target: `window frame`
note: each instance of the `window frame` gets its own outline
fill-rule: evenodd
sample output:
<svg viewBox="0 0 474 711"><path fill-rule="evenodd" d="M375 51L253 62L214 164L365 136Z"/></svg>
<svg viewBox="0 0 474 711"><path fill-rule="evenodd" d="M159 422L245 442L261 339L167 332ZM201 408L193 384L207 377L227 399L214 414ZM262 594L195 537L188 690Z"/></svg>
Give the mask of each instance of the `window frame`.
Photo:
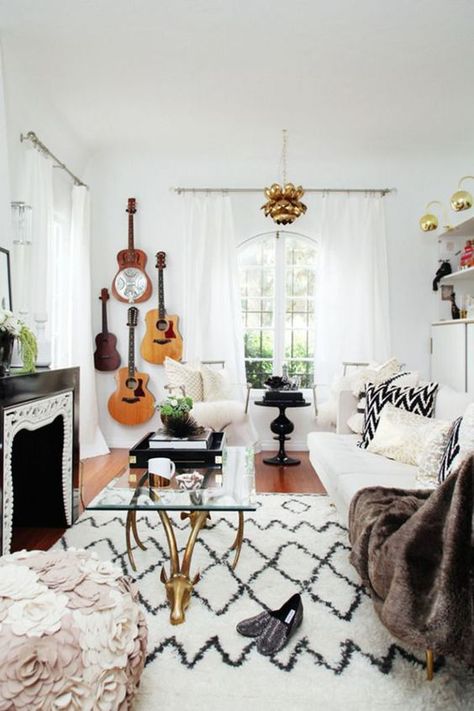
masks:
<svg viewBox="0 0 474 711"><path fill-rule="evenodd" d="M273 350L272 373L281 373L283 365L288 359L285 357L286 307L287 296L286 287L287 266L285 245L287 237L296 237L305 241L317 249L319 242L317 238L297 231L276 229L255 234L243 240L236 245L239 256L242 249L251 244L255 244L271 236L276 240L274 273L275 277L273 303L274 312L273 317ZM314 381L312 386L301 387L303 392L311 392L314 386ZM261 393L263 388L251 387L257 393ZM243 333L247 333L247 327L243 324ZM283 285L284 288L278 289L278 285ZM314 269L315 275L317 271L317 264ZM316 292L313 297L316 303ZM314 356L306 360L314 360ZM240 278L240 263L239 265L239 280ZM247 364L247 357L244 362ZM281 235L285 239L280 239ZM315 288L317 290L317 280Z"/></svg>

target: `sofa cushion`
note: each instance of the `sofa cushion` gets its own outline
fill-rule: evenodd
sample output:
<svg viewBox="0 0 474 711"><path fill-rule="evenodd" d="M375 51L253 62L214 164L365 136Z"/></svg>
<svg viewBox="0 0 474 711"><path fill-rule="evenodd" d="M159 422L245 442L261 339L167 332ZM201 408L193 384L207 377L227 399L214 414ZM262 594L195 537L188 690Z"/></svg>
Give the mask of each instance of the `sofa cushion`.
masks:
<svg viewBox="0 0 474 711"><path fill-rule="evenodd" d="M436 395L435 418L453 421L464 413L469 404L473 402L474 398L472 394L458 392L447 386L440 386Z"/></svg>

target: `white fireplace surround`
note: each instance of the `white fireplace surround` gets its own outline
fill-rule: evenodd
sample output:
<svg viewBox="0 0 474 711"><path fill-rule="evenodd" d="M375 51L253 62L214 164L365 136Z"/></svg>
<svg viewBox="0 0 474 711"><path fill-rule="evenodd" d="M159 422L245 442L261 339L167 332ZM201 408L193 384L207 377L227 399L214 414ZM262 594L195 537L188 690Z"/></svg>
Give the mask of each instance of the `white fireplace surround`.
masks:
<svg viewBox="0 0 474 711"><path fill-rule="evenodd" d="M3 463L4 480L3 499L3 519L2 528L3 538L2 555L8 554L11 548L13 525L13 512L14 508L13 493L12 455L14 436L23 429L35 430L52 423L58 415L62 415L64 430L64 437L62 457L62 486L65 518L68 526L72 524L73 450L73 391L69 390L52 396L30 400L4 409L4 440Z"/></svg>

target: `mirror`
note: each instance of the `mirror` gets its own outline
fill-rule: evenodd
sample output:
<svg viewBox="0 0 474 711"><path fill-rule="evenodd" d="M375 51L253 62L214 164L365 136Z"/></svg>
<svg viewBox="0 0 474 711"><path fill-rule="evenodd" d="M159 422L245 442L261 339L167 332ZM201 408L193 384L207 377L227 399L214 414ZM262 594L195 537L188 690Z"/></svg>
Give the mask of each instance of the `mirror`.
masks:
<svg viewBox="0 0 474 711"><path fill-rule="evenodd" d="M12 310L11 286L10 275L10 266L9 251L0 247L0 307L4 309Z"/></svg>

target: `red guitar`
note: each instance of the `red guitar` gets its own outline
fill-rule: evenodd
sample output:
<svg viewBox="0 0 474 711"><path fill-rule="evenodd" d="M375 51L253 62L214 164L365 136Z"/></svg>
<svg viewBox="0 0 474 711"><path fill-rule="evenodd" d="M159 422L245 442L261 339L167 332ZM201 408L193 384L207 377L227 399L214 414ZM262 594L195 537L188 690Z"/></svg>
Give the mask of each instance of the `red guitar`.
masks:
<svg viewBox="0 0 474 711"><path fill-rule="evenodd" d="M106 304L110 297L107 288L103 288L99 298L102 302L102 332L96 336L95 340L96 346L96 350L94 354L94 360L95 368L100 371L111 371L119 368L121 361L120 355L116 349L117 340L116 336L108 331Z"/></svg>
<svg viewBox="0 0 474 711"><path fill-rule="evenodd" d="M183 341L178 329L178 315L167 315L164 302L164 292L163 271L166 267L166 253L161 251L156 254L156 267L158 271L158 308L148 311L145 318L146 326L146 332L142 341L140 351L143 358L149 362L156 364L162 364L167 357L180 361L183 353Z"/></svg>
<svg viewBox="0 0 474 711"><path fill-rule="evenodd" d="M134 219L133 217L136 212L136 202L135 198L129 198L128 203L127 212L129 216L128 221L128 249L122 250L117 254L117 261L119 266L119 270L113 281L112 290L114 297L121 301L131 303L136 303L145 301L149 299L152 292L152 284L145 270L147 259L146 254L141 250L134 248Z"/></svg>

